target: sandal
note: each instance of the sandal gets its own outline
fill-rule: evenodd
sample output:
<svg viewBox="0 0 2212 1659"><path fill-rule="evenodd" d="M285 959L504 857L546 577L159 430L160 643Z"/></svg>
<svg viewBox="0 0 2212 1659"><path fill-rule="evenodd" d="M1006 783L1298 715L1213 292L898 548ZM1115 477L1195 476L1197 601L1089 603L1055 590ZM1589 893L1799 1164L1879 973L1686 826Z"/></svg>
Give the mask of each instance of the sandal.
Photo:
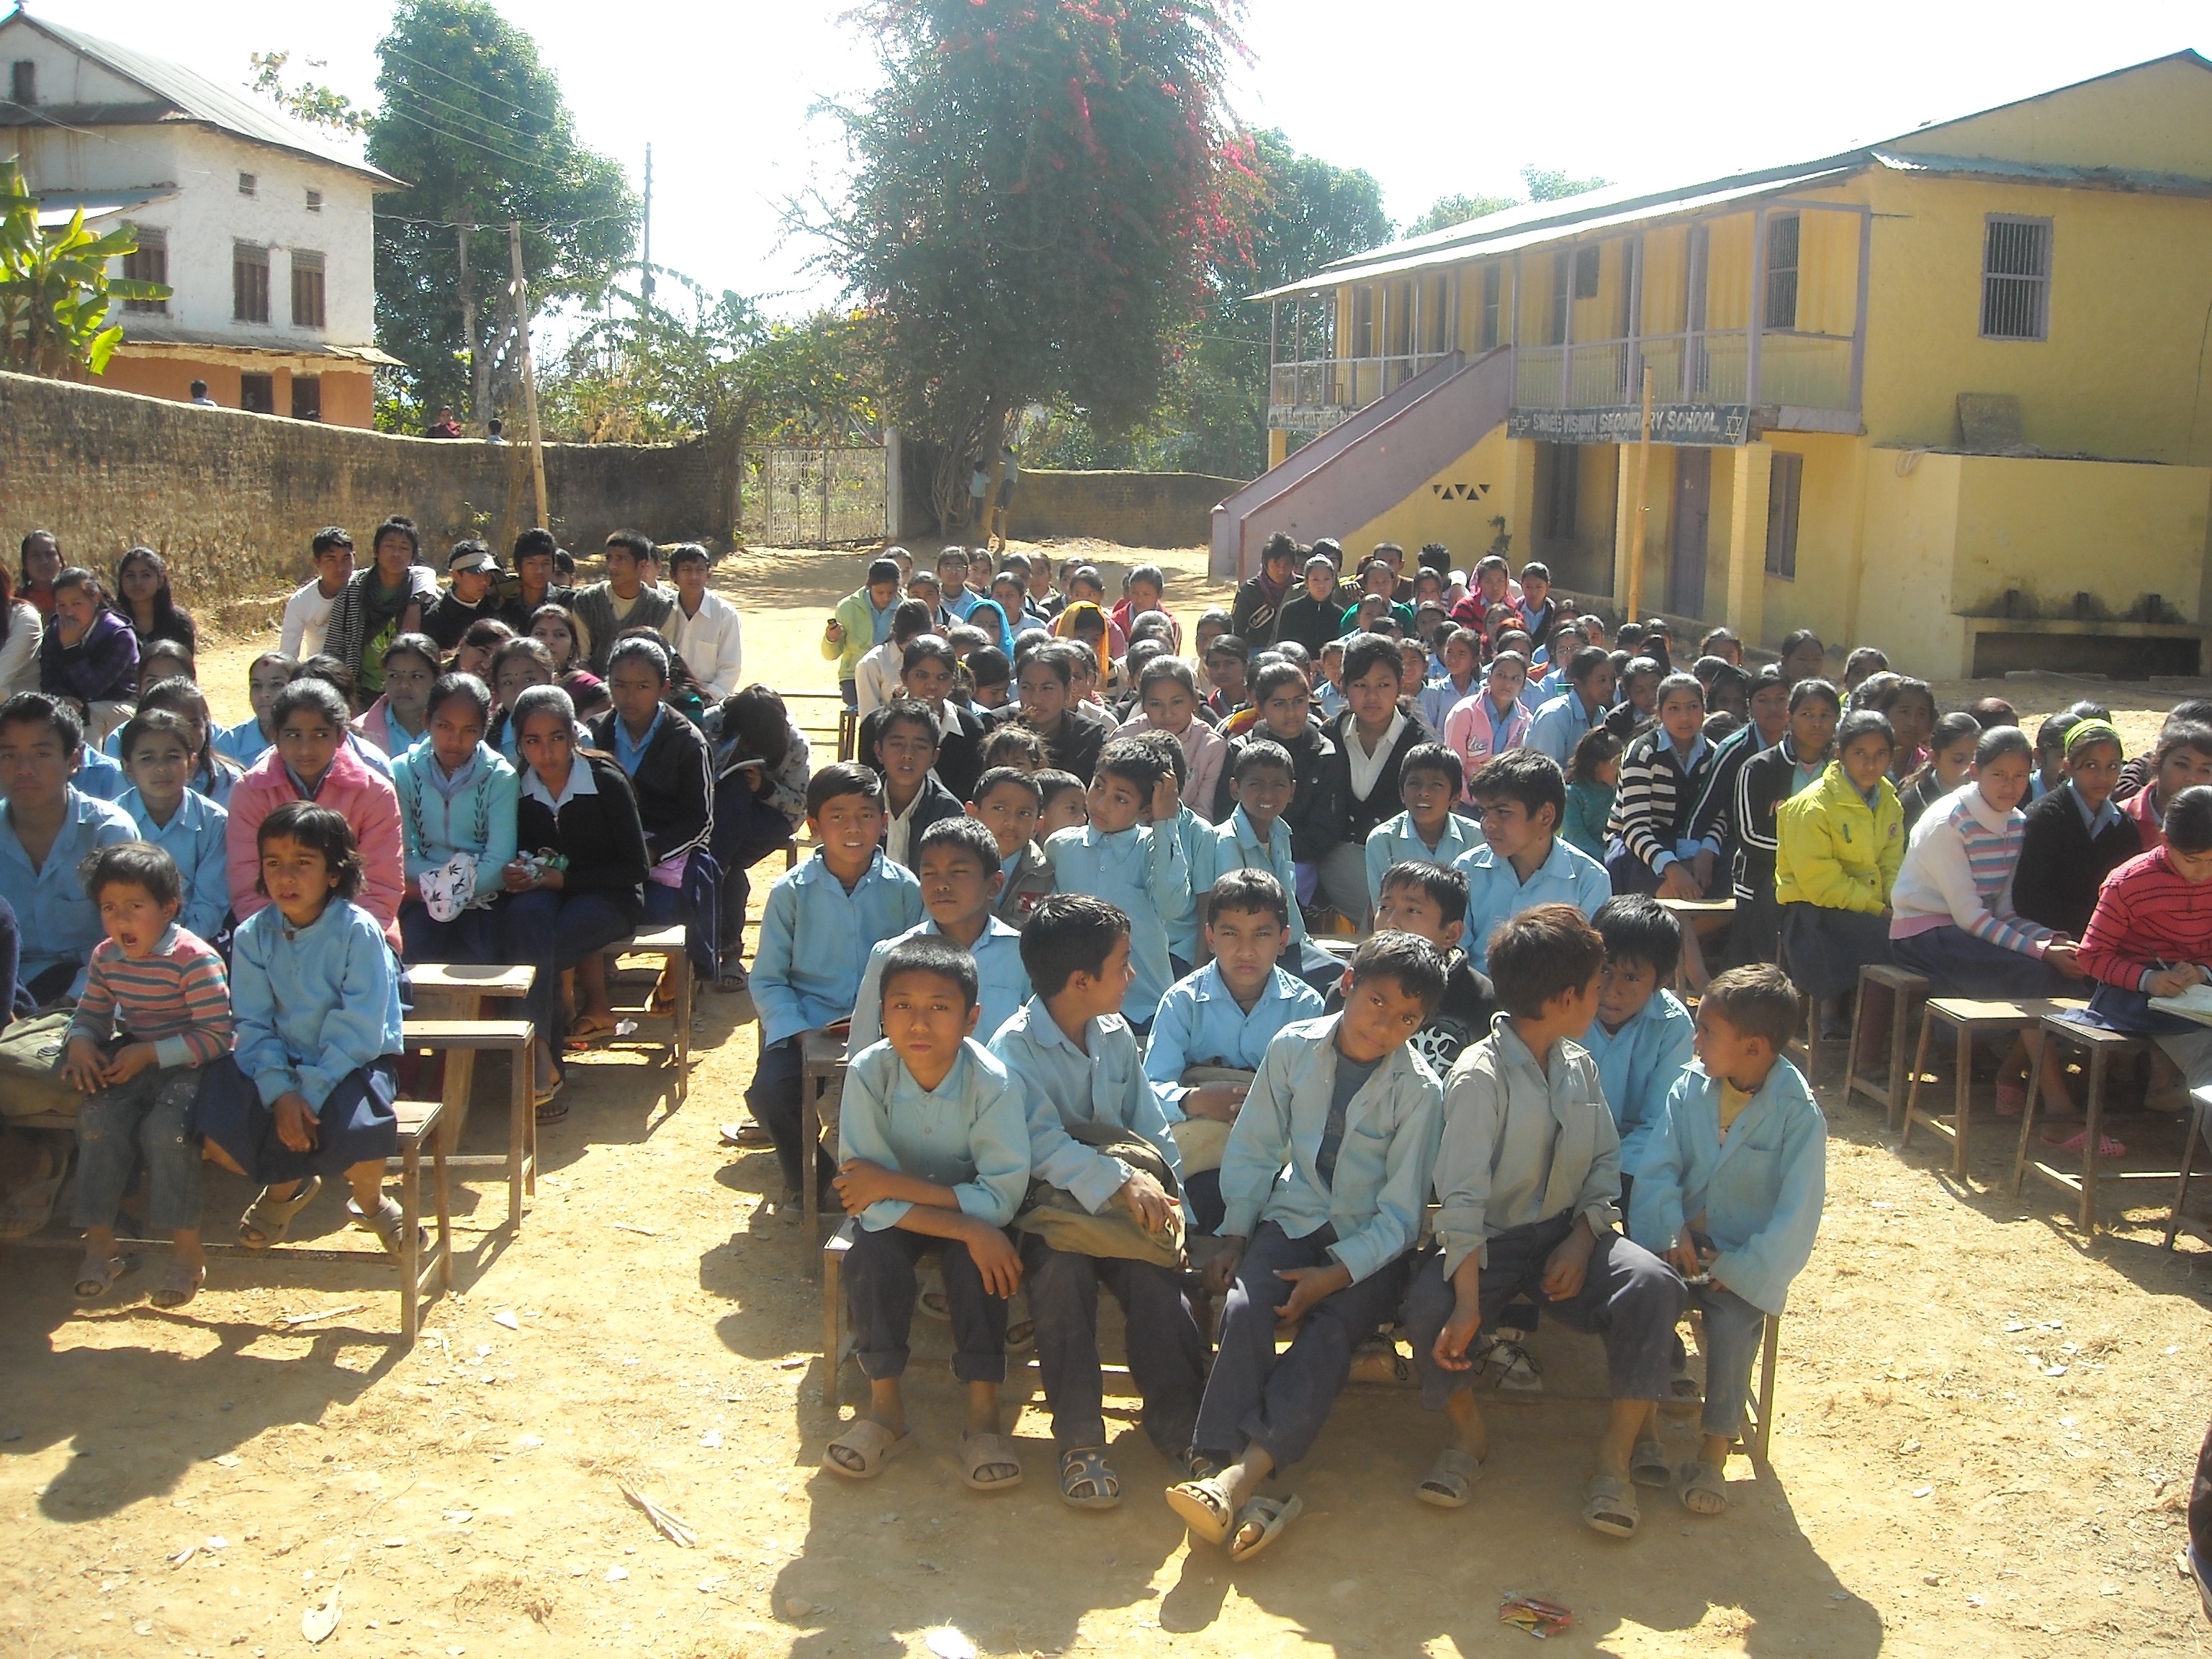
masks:
<svg viewBox="0 0 2212 1659"><path fill-rule="evenodd" d="M270 1188L264 1186L238 1224L238 1241L247 1249L266 1250L283 1241L295 1218L313 1200L322 1187L320 1176L310 1176L299 1183L291 1199L280 1200L271 1197Z"/></svg>
<svg viewBox="0 0 2212 1659"><path fill-rule="evenodd" d="M204 1263L186 1271L173 1261L160 1285L149 1296L151 1305L168 1310L181 1308L192 1301L205 1282L206 1268Z"/></svg>
<svg viewBox="0 0 2212 1659"><path fill-rule="evenodd" d="M1697 1460L1682 1466L1680 1497L1684 1507L1702 1516L1718 1516L1729 1507L1723 1471L1710 1462Z"/></svg>
<svg viewBox="0 0 2212 1659"><path fill-rule="evenodd" d="M848 1427L827 1446L822 1466L828 1472L848 1480L863 1480L873 1479L912 1444L912 1435L896 1435L873 1419L860 1419Z"/></svg>
<svg viewBox="0 0 2212 1659"><path fill-rule="evenodd" d="M2087 1126L2079 1129L2068 1139L2062 1141L2052 1140L2046 1135L2043 1144L2058 1152L2084 1154L2087 1149ZM2104 1159L2115 1159L2124 1157L2127 1150L2124 1143L2111 1136L2100 1133L2098 1156Z"/></svg>
<svg viewBox="0 0 2212 1659"><path fill-rule="evenodd" d="M1168 1505L1184 1522L1190 1534L1201 1541L1218 1546L1227 1543L1236 1519L1231 1496L1217 1474L1210 1474L1170 1486L1165 1495Z"/></svg>
<svg viewBox="0 0 2212 1659"><path fill-rule="evenodd" d="M1623 1538L1634 1537L1638 1527L1640 1515L1633 1483L1602 1472L1592 1477L1583 1488L1584 1504L1581 1515L1583 1524L1607 1535Z"/></svg>
<svg viewBox="0 0 2212 1659"><path fill-rule="evenodd" d="M580 1014L568 1027L564 1039L567 1047L572 1049L586 1049L616 1035L617 1021L612 1016L587 1012Z"/></svg>
<svg viewBox="0 0 2212 1659"><path fill-rule="evenodd" d="M372 1213L364 1213L352 1199L348 1199L346 1208L356 1224L373 1233L386 1253L395 1257L400 1256L404 1212L400 1202L388 1194L383 1197L377 1210ZM426 1228L417 1225L417 1250L428 1249L429 1237Z"/></svg>
<svg viewBox="0 0 2212 1659"><path fill-rule="evenodd" d="M1279 1499L1264 1496L1252 1498L1237 1516L1237 1533L1229 1552L1232 1563L1248 1560L1269 1547L1303 1511L1303 1501L1294 1493ZM1247 1531L1255 1526L1261 1530L1248 1540Z"/></svg>
<svg viewBox="0 0 2212 1659"><path fill-rule="evenodd" d="M998 1432L986 1432L965 1436L960 1443L963 1481L970 1489L983 1492L997 1491L1019 1485L1023 1477L1020 1463L1011 1444ZM991 1471L1012 1471L994 1474Z"/></svg>
<svg viewBox="0 0 2212 1659"><path fill-rule="evenodd" d="M558 1102L557 1097L564 1086L566 1079L558 1079L549 1087L533 1092L533 1109L535 1121L541 1125L558 1122L568 1115L568 1105Z"/></svg>
<svg viewBox="0 0 2212 1659"><path fill-rule="evenodd" d="M0 1200L0 1241L12 1241L30 1237L47 1224L70 1164L69 1156L42 1148L40 1152L42 1173L9 1189Z"/></svg>
<svg viewBox="0 0 2212 1659"><path fill-rule="evenodd" d="M1655 1438L1637 1442L1630 1461L1631 1479L1635 1485L1662 1488L1674 1483L1674 1471L1663 1444Z"/></svg>
<svg viewBox="0 0 2212 1659"><path fill-rule="evenodd" d="M1470 1501L1474 1485L1481 1477L1482 1462L1472 1453L1460 1448L1448 1448L1439 1452L1429 1470L1416 1487L1415 1495L1421 1502L1440 1508L1455 1509L1463 1507Z"/></svg>
<svg viewBox="0 0 2212 1659"><path fill-rule="evenodd" d="M1121 1499L1120 1482L1108 1463L1104 1447L1069 1449L1060 1455L1060 1492L1064 1502L1073 1507L1087 1510L1105 1510L1117 1507Z"/></svg>
<svg viewBox="0 0 2212 1659"><path fill-rule="evenodd" d="M106 1295L123 1277L137 1266L137 1258L116 1255L102 1259L88 1257L81 1267L73 1290L76 1298L82 1301L96 1300Z"/></svg>

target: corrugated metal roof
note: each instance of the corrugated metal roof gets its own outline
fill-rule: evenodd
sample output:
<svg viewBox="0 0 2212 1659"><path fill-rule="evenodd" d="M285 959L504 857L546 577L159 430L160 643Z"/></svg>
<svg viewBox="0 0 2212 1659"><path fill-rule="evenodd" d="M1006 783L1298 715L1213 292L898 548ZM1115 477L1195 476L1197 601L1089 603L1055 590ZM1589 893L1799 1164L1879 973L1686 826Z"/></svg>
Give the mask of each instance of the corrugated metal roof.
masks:
<svg viewBox="0 0 2212 1659"><path fill-rule="evenodd" d="M176 185L163 184L128 190L70 192L44 191L39 194L38 222L42 228L66 226L76 212L82 210L88 225L176 193Z"/></svg>
<svg viewBox="0 0 2212 1659"><path fill-rule="evenodd" d="M2069 164L1902 151L1879 146L1869 153L1876 162L1891 171L1974 177L2132 192L2202 196L2212 195L2212 180L2190 175L2118 167L2086 167Z"/></svg>
<svg viewBox="0 0 2212 1659"><path fill-rule="evenodd" d="M242 139L277 148L343 167L389 188L406 188L404 182L372 166L328 136L296 123L185 66L18 11L8 21L21 21L146 88L191 120L203 122Z"/></svg>

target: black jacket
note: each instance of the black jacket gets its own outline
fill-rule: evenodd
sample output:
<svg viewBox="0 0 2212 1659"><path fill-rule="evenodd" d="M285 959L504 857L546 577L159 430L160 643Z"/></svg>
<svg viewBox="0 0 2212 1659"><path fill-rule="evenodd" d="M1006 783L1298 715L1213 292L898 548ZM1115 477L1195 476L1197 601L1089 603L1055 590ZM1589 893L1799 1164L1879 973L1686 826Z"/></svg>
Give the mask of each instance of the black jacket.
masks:
<svg viewBox="0 0 2212 1659"><path fill-rule="evenodd" d="M2069 782L2052 790L2028 806L2014 882L2014 908L2022 918L2081 939L2094 913L2102 880L2114 869L2142 851L2139 824L2124 812L2092 839Z"/></svg>
<svg viewBox="0 0 2212 1659"><path fill-rule="evenodd" d="M1723 826L1725 837L1733 841L1736 850L1731 866L1734 891L1739 902L1747 903L1759 896L1772 899L1778 838L1778 809L1790 797L1798 757L1790 735L1786 732L1780 742L1752 756L1736 771L1731 805Z"/></svg>
<svg viewBox="0 0 2212 1659"><path fill-rule="evenodd" d="M474 606L465 604L448 588L423 612L422 631L433 639L441 650L451 653L459 646L468 628L477 621L489 618L503 620L501 608L495 592L488 590L486 597Z"/></svg>
<svg viewBox="0 0 2212 1659"><path fill-rule="evenodd" d="M1299 863L1317 862L1343 838L1334 744L1322 728L1310 722L1298 738L1286 744L1262 724L1229 739L1212 810L1216 823L1227 823L1237 804L1231 789L1238 754L1249 744L1261 740L1274 742L1290 752L1293 763L1294 793L1280 820L1291 831L1293 861Z"/></svg>
<svg viewBox="0 0 2212 1659"><path fill-rule="evenodd" d="M708 844L713 822L714 768L710 748L704 736L677 711L664 708L659 724L641 756L632 783L651 864L657 866L675 855ZM611 708L588 723L592 745L612 757L616 751L615 726L619 714Z"/></svg>
<svg viewBox="0 0 2212 1659"><path fill-rule="evenodd" d="M1256 576L1245 581L1239 588L1233 601L1231 632L1244 641L1248 649L1274 642L1277 638L1280 611L1261 578ZM1287 603L1291 594L1286 592L1284 600Z"/></svg>
<svg viewBox="0 0 2212 1659"><path fill-rule="evenodd" d="M1081 711L1072 702L1063 717L1060 732L1055 736L1042 738L1048 768L1070 773L1088 785L1094 774L1099 754L1114 731L1103 714L1095 715ZM995 712L988 730L1020 722L1020 705L1011 704Z"/></svg>
<svg viewBox="0 0 2212 1659"><path fill-rule="evenodd" d="M607 897L635 919L642 910L642 884L650 866L635 798L629 779L611 758L579 753L574 764L589 767L598 793L574 796L557 813L526 793L518 805L518 847L523 852L557 852L568 856L562 891L568 894L596 893Z"/></svg>
<svg viewBox="0 0 2212 1659"><path fill-rule="evenodd" d="M933 772L923 775L921 789L915 803L908 836L907 856L902 862L908 869L918 873L921 836L932 824L943 820L964 816L964 804ZM890 810L887 797L884 804L887 816Z"/></svg>
<svg viewBox="0 0 2212 1659"><path fill-rule="evenodd" d="M985 721L971 709L954 703L949 705L958 722L958 730L948 735L940 731L938 758L933 770L937 778L962 803L971 798L982 771L981 755L986 732ZM875 743L884 720L887 705L872 711L860 724L856 739L856 757L880 774L882 769L875 753Z"/></svg>
<svg viewBox="0 0 2212 1659"><path fill-rule="evenodd" d="M1324 645L1342 636L1342 604L1334 595L1327 602L1316 602L1301 584L1280 608L1275 640L1299 642L1316 661Z"/></svg>
<svg viewBox="0 0 2212 1659"><path fill-rule="evenodd" d="M1336 751L1333 771L1338 793L1337 807L1341 823L1334 841L1350 841L1363 847L1369 834L1382 823L1404 811L1400 781L1404 756L1417 745L1438 740L1411 702L1401 698L1399 707L1407 721L1395 745L1387 756L1369 796L1358 799L1352 787L1349 748L1355 716L1351 708L1343 709L1328 725L1328 734Z"/></svg>

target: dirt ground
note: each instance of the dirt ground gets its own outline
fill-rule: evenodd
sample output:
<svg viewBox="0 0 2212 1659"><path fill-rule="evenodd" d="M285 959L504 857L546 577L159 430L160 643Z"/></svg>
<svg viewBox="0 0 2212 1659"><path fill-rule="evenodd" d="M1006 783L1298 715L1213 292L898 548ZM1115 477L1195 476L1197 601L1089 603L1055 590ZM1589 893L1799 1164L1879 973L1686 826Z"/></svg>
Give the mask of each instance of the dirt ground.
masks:
<svg viewBox="0 0 2212 1659"><path fill-rule="evenodd" d="M544 1132L538 1195L518 1236L497 1184L457 1187L457 1283L411 1352L400 1349L392 1272L379 1261L220 1260L190 1309L162 1314L143 1300L160 1267L149 1259L108 1303L72 1304L73 1254L18 1248L0 1255L0 1655L305 1654L302 1614L338 1596L338 1625L318 1652L356 1656L960 1654L945 1626L987 1654L1509 1653L1526 1638L1496 1621L1505 1593L1543 1593L1574 1610L1565 1650L1613 1654L2171 1655L2212 1651L2174 1558L2206 1406L2212 1252L2158 1249L2167 1185L2147 1182L2107 1206L2113 1229L2085 1244L2057 1193L2008 1194L2011 1139L1991 1120L1964 1184L1920 1141L1902 1155L1874 1109L1834 1099L1828 1214L1784 1323L1771 1468L1731 1460L1729 1514L1696 1521L1665 1493L1646 1493L1643 1536L1615 1544L1578 1526L1577 1498L1600 1409L1559 1397L1600 1381L1579 1339L1539 1337L1554 1398L1495 1406L1498 1451L1469 1510L1443 1514L1411 1497L1437 1440L1411 1393L1382 1385L1348 1393L1311 1462L1291 1472L1308 1512L1278 1550L1240 1569L1186 1539L1157 1494L1170 1475L1123 1411L1115 1452L1128 1500L1110 1516L1077 1514L1058 1502L1041 1396L1026 1399L1017 1429L1030 1477L1018 1492L982 1498L958 1485L945 1328L921 1323L911 1389L918 1449L869 1486L817 1472L833 1415L821 1402L819 1259L777 1205L772 1157L720 1147L756 1052L747 1000L705 994L690 1098L678 1110L646 1054L602 1053L574 1068L567 1121ZM859 580L854 556L760 551L729 562L719 580L744 605L750 678L826 689L816 643L827 605ZM2086 692L2080 681L1942 686L1945 706L1996 690L2033 720ZM243 715L244 665L259 640L209 653L202 676L228 719ZM2183 685L2103 686L2139 743ZM1192 550L1158 555L1187 623L1214 595ZM2116 1125L2142 1168L2172 1166L2171 1127L2134 1117ZM492 1147L505 1073L483 1066L470 1148ZM665 1540L622 1493L627 1481L694 1529L696 1548ZM301 1218L308 1241L368 1245L327 1196ZM226 1237L247 1194L210 1180L210 1237Z"/></svg>

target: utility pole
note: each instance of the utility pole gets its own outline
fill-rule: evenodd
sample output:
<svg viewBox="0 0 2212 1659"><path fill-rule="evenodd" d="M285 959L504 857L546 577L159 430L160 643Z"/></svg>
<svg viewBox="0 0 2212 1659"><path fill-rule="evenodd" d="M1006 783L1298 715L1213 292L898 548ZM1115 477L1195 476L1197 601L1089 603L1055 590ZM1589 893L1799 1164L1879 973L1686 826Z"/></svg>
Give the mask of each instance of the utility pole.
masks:
<svg viewBox="0 0 2212 1659"><path fill-rule="evenodd" d="M530 336L530 305L524 269L520 223L511 220L509 228L513 297L517 323L535 489L538 526L550 528L550 516L539 415Z"/></svg>
<svg viewBox="0 0 2212 1659"><path fill-rule="evenodd" d="M471 423L479 435L487 429L489 366L487 355L481 350L477 337L473 276L470 263L470 237L476 227L468 223L457 226L464 338L468 354L471 378Z"/></svg>
<svg viewBox="0 0 2212 1659"><path fill-rule="evenodd" d="M641 297L643 311L649 317L653 307L653 274L652 262L651 228L653 191L653 162L652 146L649 142L646 148L644 181L641 267Z"/></svg>
<svg viewBox="0 0 2212 1659"><path fill-rule="evenodd" d="M1640 434L1637 454L1631 523L1631 541L1624 620L1636 620L1641 614L1640 609L1644 563L1645 556L1649 472L1650 459L1654 390L1652 368L1647 362L1642 372Z"/></svg>

